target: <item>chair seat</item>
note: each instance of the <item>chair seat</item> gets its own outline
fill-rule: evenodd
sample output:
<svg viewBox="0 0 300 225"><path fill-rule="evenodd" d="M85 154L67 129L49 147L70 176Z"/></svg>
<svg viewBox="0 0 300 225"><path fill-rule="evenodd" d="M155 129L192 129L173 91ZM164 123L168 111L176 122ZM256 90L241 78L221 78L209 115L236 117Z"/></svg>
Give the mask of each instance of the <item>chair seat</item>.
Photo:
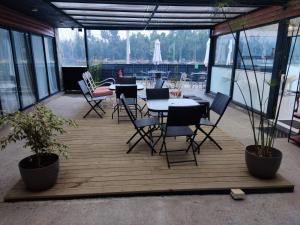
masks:
<svg viewBox="0 0 300 225"><path fill-rule="evenodd" d="M135 125L139 128L143 128L143 127L155 125L159 125L159 121L158 118L154 117L150 118L138 119L134 121Z"/></svg>
<svg viewBox="0 0 300 225"><path fill-rule="evenodd" d="M201 118L200 121L200 125L210 126L214 126L215 124L211 122L208 118Z"/></svg>
<svg viewBox="0 0 300 225"><path fill-rule="evenodd" d="M136 99L134 98L126 98L126 101L127 105L131 105L129 106L133 105L136 105L137 103ZM118 99L117 102L119 105L122 105L122 103L120 99Z"/></svg>
<svg viewBox="0 0 300 225"><path fill-rule="evenodd" d="M88 100L90 101L101 101L106 99L106 96L101 96L99 97L93 97Z"/></svg>
<svg viewBox="0 0 300 225"><path fill-rule="evenodd" d="M166 137L170 137L183 136L192 136L193 134L193 132L189 126L168 126L167 131L167 133L166 130L166 126L164 125L163 124L162 128L164 132L166 132Z"/></svg>
<svg viewBox="0 0 300 225"><path fill-rule="evenodd" d="M92 94L93 97L95 97L108 96L113 95L113 91L109 90L110 89L106 86L101 86L103 87L99 87L94 90Z"/></svg>

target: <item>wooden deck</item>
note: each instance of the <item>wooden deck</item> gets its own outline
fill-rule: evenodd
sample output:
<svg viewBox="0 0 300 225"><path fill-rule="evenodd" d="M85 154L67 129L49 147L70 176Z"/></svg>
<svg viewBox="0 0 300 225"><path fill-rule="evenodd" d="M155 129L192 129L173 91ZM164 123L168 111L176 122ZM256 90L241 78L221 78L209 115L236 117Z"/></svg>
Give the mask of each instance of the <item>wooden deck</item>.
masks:
<svg viewBox="0 0 300 225"><path fill-rule="evenodd" d="M247 192L276 192L293 191L294 186L280 175L271 180L259 180L249 175L245 166L243 146L238 142L219 129L213 135L223 147L222 152L209 141L204 144L199 155L197 155L198 167L192 163L175 165L168 169L165 157L157 155L151 156L149 149L142 141L130 154L126 154L128 147L125 143L134 130L130 123L125 121L117 124L116 120L112 120L108 111L104 119L91 118L83 120L78 120L79 128L70 128L68 133L61 138L64 143L70 146L70 156L68 160L61 160L59 177L56 185L49 190L36 193L26 191L21 180L6 194L5 201L37 200L42 199L58 199L90 197L147 195L188 194L219 193L229 193L231 188L240 188ZM186 143L184 138L171 139L167 142L169 147L175 149L186 148ZM174 157L191 157L191 153Z"/></svg>

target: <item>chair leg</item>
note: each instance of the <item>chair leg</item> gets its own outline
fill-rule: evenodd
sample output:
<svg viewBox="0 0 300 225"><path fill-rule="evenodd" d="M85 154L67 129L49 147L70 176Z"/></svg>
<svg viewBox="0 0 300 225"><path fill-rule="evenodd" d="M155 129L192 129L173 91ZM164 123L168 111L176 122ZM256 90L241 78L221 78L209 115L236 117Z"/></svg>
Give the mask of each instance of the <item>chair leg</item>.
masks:
<svg viewBox="0 0 300 225"><path fill-rule="evenodd" d="M197 143L197 148L196 148L198 152L199 155L200 151L200 146L208 139L212 141L219 149L220 150L222 150L222 148L211 136L211 134L216 127L215 126L209 131L211 132L206 133L202 128L198 128L205 136L205 137L198 145Z"/></svg>
<svg viewBox="0 0 300 225"><path fill-rule="evenodd" d="M88 117L87 116L92 110L96 112L97 115L101 118L103 118L101 114L99 114L99 112L95 109L96 105L92 105L89 101L89 104L91 107L89 111L82 117L84 118Z"/></svg>
<svg viewBox="0 0 300 225"><path fill-rule="evenodd" d="M126 143L126 144L130 144L129 143L138 133L139 132L134 132L136 133L132 135L130 139L129 137L129 139Z"/></svg>

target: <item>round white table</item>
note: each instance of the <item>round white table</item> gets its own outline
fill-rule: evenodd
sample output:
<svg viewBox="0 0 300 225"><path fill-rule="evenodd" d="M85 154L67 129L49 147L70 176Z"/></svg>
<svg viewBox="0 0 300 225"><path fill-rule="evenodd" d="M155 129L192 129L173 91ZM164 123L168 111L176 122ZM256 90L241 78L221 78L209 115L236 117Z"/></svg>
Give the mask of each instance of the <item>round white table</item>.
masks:
<svg viewBox="0 0 300 225"><path fill-rule="evenodd" d="M194 100L190 99L178 98L173 98L175 99L171 99L153 100L147 100L147 107L149 111L158 112L168 112L169 105L170 106L195 106L200 105Z"/></svg>
<svg viewBox="0 0 300 225"><path fill-rule="evenodd" d="M113 90L112 91L116 90L116 86L132 86L135 84L113 84L109 86L109 90ZM144 89L144 85L142 84L136 84L137 86L137 90L143 90Z"/></svg>

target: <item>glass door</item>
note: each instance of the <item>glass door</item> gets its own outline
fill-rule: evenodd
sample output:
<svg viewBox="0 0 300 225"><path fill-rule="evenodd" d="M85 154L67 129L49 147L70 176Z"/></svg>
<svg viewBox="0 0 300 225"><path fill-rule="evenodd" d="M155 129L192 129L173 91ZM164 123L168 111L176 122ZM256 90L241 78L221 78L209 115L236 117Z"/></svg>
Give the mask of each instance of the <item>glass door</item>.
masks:
<svg viewBox="0 0 300 225"><path fill-rule="evenodd" d="M1 106L3 113L11 113L17 111L20 107L19 102L17 85L13 60L11 44L10 40L9 31L4 29L0 29L0 85L0 98Z"/></svg>
<svg viewBox="0 0 300 225"><path fill-rule="evenodd" d="M58 91L57 75L56 68L54 47L53 38L47 37L45 37L44 40L45 47L46 61L48 73L48 77L49 83L50 93L52 94Z"/></svg>
<svg viewBox="0 0 300 225"><path fill-rule="evenodd" d="M36 102L35 92L34 77L31 65L30 55L28 45L25 34L22 32L14 31L12 32L13 36L13 41L15 49L16 60L15 64L16 63L18 71L20 83L20 90L21 104L22 108L24 108L33 104Z"/></svg>
<svg viewBox="0 0 300 225"><path fill-rule="evenodd" d="M49 96L48 83L47 73L45 61L43 44L43 40L41 36L33 35L31 35L32 48L34 64L36 76L38 93L39 99L42 99L48 96Z"/></svg>

